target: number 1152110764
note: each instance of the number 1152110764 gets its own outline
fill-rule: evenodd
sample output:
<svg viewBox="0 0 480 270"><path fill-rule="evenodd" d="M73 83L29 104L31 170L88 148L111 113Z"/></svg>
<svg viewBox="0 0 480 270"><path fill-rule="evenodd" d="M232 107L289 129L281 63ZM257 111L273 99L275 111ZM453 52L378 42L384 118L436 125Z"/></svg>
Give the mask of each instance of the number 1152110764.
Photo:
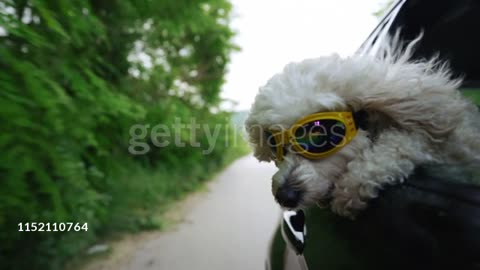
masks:
<svg viewBox="0 0 480 270"><path fill-rule="evenodd" d="M88 231L88 223L84 223L82 224L78 222L77 223L73 222L59 222L61 223L53 222L54 223L46 222L27 222L23 223L18 223L18 231L21 232L66 232L73 231L77 232L84 231Z"/></svg>

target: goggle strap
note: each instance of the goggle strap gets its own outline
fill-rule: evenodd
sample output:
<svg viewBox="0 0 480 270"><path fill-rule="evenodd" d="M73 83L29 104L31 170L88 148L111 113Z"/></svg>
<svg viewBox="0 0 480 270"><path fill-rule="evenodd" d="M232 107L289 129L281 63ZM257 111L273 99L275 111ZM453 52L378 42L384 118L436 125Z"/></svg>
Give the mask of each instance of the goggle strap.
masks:
<svg viewBox="0 0 480 270"><path fill-rule="evenodd" d="M364 110L360 110L358 111L353 113L353 116L355 124L357 129L361 129L366 130L368 125L368 113Z"/></svg>

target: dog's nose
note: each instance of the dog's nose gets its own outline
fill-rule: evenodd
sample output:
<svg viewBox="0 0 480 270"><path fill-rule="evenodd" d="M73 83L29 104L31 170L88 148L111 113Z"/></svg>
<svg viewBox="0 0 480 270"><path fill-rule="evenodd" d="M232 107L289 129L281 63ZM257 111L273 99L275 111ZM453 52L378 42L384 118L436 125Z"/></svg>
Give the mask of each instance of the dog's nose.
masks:
<svg viewBox="0 0 480 270"><path fill-rule="evenodd" d="M289 208L294 208L299 204L300 196L300 192L291 188L282 186L277 191L275 195L275 197L277 201L281 206Z"/></svg>

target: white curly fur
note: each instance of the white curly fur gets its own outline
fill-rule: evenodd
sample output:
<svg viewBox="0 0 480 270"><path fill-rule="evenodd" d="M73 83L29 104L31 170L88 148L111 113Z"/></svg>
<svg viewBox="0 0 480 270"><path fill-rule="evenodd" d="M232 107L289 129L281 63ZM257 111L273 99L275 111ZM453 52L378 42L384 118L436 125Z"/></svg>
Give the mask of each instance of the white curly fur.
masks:
<svg viewBox="0 0 480 270"><path fill-rule="evenodd" d="M344 58L334 55L288 64L282 72L272 77L259 91L246 122L246 127L255 157L262 161L272 162L272 155L263 132L272 126L288 128L300 118L313 113L331 111L367 111L368 123L366 130L360 130L353 140L339 151L324 159L310 160L296 154L287 154L283 162L277 162L278 172L273 176L272 190L274 194L279 187L285 184L303 192L299 208L304 208L329 200L331 209L342 216L354 217L358 212L366 207L368 200L376 197L380 189L387 184L397 184L410 175L416 166L428 163L447 163L479 161L480 157L479 115L477 107L463 97L458 90L461 80L452 79L447 65L435 58L421 61L409 60L420 37L403 47L397 35L382 45L377 56L360 55Z"/></svg>

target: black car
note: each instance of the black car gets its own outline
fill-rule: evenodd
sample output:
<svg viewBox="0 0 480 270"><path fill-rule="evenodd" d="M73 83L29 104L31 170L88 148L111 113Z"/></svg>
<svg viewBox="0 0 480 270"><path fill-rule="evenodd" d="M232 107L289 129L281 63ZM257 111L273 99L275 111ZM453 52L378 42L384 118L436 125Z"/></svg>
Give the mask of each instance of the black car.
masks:
<svg viewBox="0 0 480 270"><path fill-rule="evenodd" d="M480 269L480 163L474 166L450 165L421 167L417 168L414 173L404 184L390 187L383 191L355 221L337 216L327 209L311 209L306 212L300 211L288 211L284 213L283 222L273 237L265 269L279 270L284 269L324 269L328 270L349 269ZM480 0L402 0L395 2L358 51L363 54L374 54L377 45L388 35L394 35L399 29L403 40L412 40L423 31L423 38L413 57L417 59L428 58L438 54L440 58L448 61L455 75L464 77L463 93L480 105Z"/></svg>

